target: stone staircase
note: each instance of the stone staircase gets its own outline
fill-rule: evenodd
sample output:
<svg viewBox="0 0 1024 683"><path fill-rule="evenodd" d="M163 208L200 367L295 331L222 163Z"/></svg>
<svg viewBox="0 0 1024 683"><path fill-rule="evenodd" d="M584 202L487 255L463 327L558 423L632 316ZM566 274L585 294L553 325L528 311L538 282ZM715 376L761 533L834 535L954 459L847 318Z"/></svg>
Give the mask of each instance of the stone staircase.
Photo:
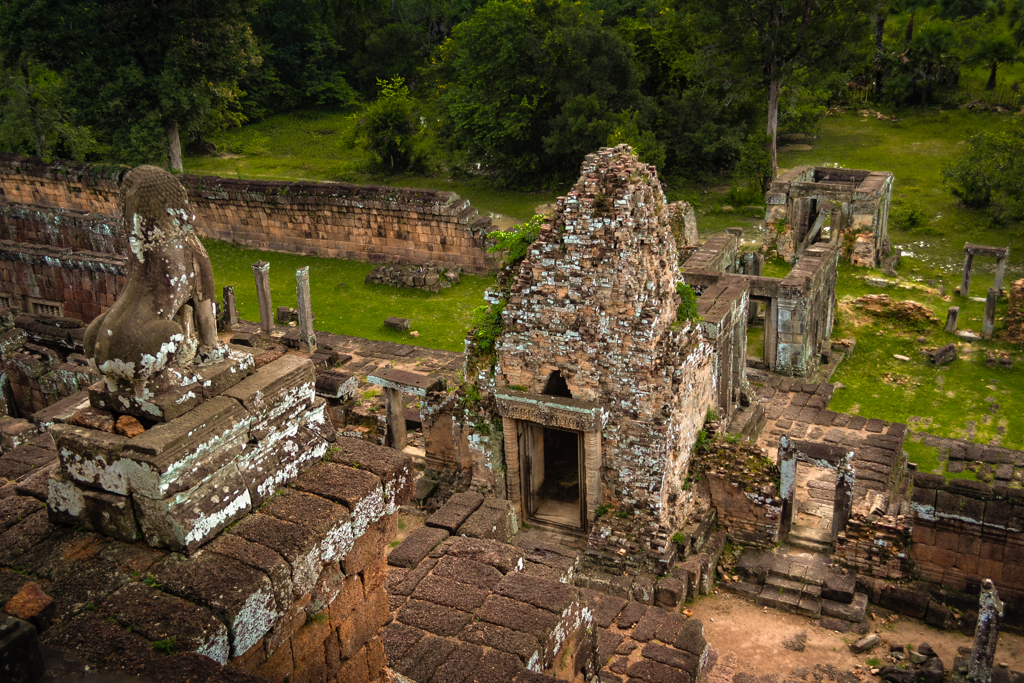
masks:
<svg viewBox="0 0 1024 683"><path fill-rule="evenodd" d="M791 545L814 553L830 554L833 548L831 535L829 532L811 527L799 525L794 525L791 529L787 538L787 542Z"/></svg>
<svg viewBox="0 0 1024 683"><path fill-rule="evenodd" d="M867 595L856 592L856 574L831 567L831 555L795 548L781 548L776 551L749 549L744 551L737 562L736 571L741 580L731 583L723 583L722 587L754 601L758 606L769 607L813 618L832 617L856 623L864 619L867 603Z"/></svg>

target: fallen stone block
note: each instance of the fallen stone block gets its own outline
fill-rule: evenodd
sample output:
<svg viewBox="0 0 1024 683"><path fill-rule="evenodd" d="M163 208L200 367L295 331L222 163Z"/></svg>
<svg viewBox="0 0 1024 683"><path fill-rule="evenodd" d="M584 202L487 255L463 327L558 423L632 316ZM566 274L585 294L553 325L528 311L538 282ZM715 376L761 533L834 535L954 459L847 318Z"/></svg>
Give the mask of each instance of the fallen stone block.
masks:
<svg viewBox="0 0 1024 683"><path fill-rule="evenodd" d="M951 343L933 350L928 353L929 358L934 365L944 365L949 363L958 358L957 350L955 345Z"/></svg>
<svg viewBox="0 0 1024 683"><path fill-rule="evenodd" d="M406 331L410 329L411 325L411 321L406 318L401 318L393 316L386 318L384 322L385 326L398 331Z"/></svg>
<svg viewBox="0 0 1024 683"><path fill-rule="evenodd" d="M518 526L512 501L489 498L458 528L458 535L484 539L492 539L506 543L510 543L518 531Z"/></svg>
<svg viewBox="0 0 1024 683"><path fill-rule="evenodd" d="M34 581L27 581L21 588L3 607L3 611L16 618L30 623L40 633L46 630L56 615L56 604L52 598L44 592L39 584Z"/></svg>
<svg viewBox="0 0 1024 683"><path fill-rule="evenodd" d="M880 642L880 637L876 634L871 634L860 639L849 645L851 651L855 654L860 654L870 650Z"/></svg>

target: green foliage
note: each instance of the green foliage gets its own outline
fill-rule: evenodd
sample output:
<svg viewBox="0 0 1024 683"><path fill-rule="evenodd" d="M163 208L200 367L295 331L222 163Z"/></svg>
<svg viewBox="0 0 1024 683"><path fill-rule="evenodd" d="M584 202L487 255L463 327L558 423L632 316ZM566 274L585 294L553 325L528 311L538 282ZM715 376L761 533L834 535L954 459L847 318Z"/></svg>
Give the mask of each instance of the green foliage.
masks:
<svg viewBox="0 0 1024 683"><path fill-rule="evenodd" d="M615 513L615 517L621 519L625 519L629 517L628 512L624 510L621 510Z"/></svg>
<svg viewBox="0 0 1024 683"><path fill-rule="evenodd" d="M473 310L470 337L481 356L487 356L494 352L497 339L502 333L504 329L502 314L507 300L503 299L497 304L486 304Z"/></svg>
<svg viewBox="0 0 1024 683"><path fill-rule="evenodd" d="M606 504L602 504L597 507L596 513L596 517L601 518L607 514L613 509L611 505Z"/></svg>
<svg viewBox="0 0 1024 683"><path fill-rule="evenodd" d="M955 197L965 206L971 208L986 208L994 221L1002 225L1017 224L1024 218L1024 120L1016 116L1007 127L997 131L976 133L967 139L967 148L962 155L943 169L943 177Z"/></svg>
<svg viewBox="0 0 1024 683"><path fill-rule="evenodd" d="M416 149L420 132L417 113L407 85L401 75L385 80L378 80L379 97L365 109L359 120L359 142L373 157L379 166L388 173L405 172L418 163L422 164L422 158L418 157Z"/></svg>
<svg viewBox="0 0 1024 683"><path fill-rule="evenodd" d="M685 544L686 540L686 535L682 531L678 531L671 536L671 541L677 545L681 546Z"/></svg>
<svg viewBox="0 0 1024 683"><path fill-rule="evenodd" d="M157 580L152 574L147 572L146 576L142 579L141 583L147 585L156 589L160 589L163 585L157 581Z"/></svg>
<svg viewBox="0 0 1024 683"><path fill-rule="evenodd" d="M947 22L933 21L920 26L905 49L898 53L894 52L884 57L885 68L888 73L885 82L885 95L890 102L903 106L928 104L934 102L939 91L956 85L960 76L960 62L958 41L954 28Z"/></svg>
<svg viewBox="0 0 1024 683"><path fill-rule="evenodd" d="M328 619L328 613L323 610L316 612L307 614L306 623L309 624L325 623ZM399 542L395 542L391 547L394 547Z"/></svg>
<svg viewBox="0 0 1024 683"><path fill-rule="evenodd" d="M503 264L506 269L512 269L522 261L529 252L529 248L537 238L545 219L543 215L535 215L527 222L513 226L508 231L494 231L488 236L494 240L495 244L488 248L488 253L506 253Z"/></svg>
<svg viewBox="0 0 1024 683"><path fill-rule="evenodd" d="M627 110L617 116L618 121L616 126L608 137L605 145L612 147L624 143L630 145L637 154L640 161L654 166L658 168L663 168L666 157L665 145L659 141L653 131L641 129L639 118L639 112L635 110Z"/></svg>
<svg viewBox="0 0 1024 683"><path fill-rule="evenodd" d="M1010 64L1021 60L1021 49L1008 35L994 34L989 34L980 37L967 57L966 63L971 66L983 66L991 71L986 86L986 90L993 90L996 84L998 67L1002 64Z"/></svg>
<svg viewBox="0 0 1024 683"><path fill-rule="evenodd" d="M156 641L152 641L151 645L154 649L167 655L172 655L177 653L176 642L176 636L170 636L168 638Z"/></svg>
<svg viewBox="0 0 1024 683"><path fill-rule="evenodd" d="M895 200L890 204L889 223L890 229L901 230L911 230L920 227L925 223L926 217L924 213L915 203L905 200Z"/></svg>
<svg viewBox="0 0 1024 683"><path fill-rule="evenodd" d="M677 308L676 324L680 324L685 321L699 320L700 318L698 311L696 294L690 285L681 282L676 284L676 292L681 296L681 301Z"/></svg>

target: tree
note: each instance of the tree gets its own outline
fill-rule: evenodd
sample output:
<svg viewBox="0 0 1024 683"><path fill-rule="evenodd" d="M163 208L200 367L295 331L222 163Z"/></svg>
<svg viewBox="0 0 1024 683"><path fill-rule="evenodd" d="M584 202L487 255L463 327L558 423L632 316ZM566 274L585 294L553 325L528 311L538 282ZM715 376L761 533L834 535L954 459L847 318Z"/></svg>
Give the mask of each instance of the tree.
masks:
<svg viewBox="0 0 1024 683"><path fill-rule="evenodd" d="M985 89L994 90L997 78L997 70L999 65L1020 61L1021 55L1021 50L1008 36L1000 35L987 35L980 38L977 44L966 60L969 66L984 66L990 70L990 74Z"/></svg>
<svg viewBox="0 0 1024 683"><path fill-rule="evenodd" d="M889 56L889 75L885 93L888 99L899 105L925 105L934 99L937 90L955 86L959 79L959 65L957 37L953 29L947 22L933 21L920 26L909 46L902 54Z"/></svg>
<svg viewBox="0 0 1024 683"><path fill-rule="evenodd" d="M79 119L107 141L115 159L132 162L169 159L172 169L182 171L180 138L183 131L196 137L202 130L236 124L243 120L238 104L243 93L238 84L248 68L259 63L260 57L248 21L256 9L257 0L150 0L12 0L0 6L0 58L7 67L22 55L59 73L66 85L66 101Z"/></svg>
<svg viewBox="0 0 1024 683"><path fill-rule="evenodd" d="M414 162L415 141L419 128L413 104L403 78L397 75L391 79L378 81L380 92L379 97L369 105L359 122L360 127L359 138L364 149L370 152L381 166L389 172L406 171Z"/></svg>
<svg viewBox="0 0 1024 683"><path fill-rule="evenodd" d="M821 73L841 62L853 44L865 33L874 0L751 0L741 3L730 0L713 0L707 7L708 30L713 32L731 58L757 69L762 85L767 89L767 144L772 169L777 169L777 143L779 96L783 84L800 65Z"/></svg>
<svg viewBox="0 0 1024 683"><path fill-rule="evenodd" d="M958 159L943 169L943 177L955 197L967 208L986 208L995 223L1003 225L1018 223L1024 218L1024 118L1014 117L1001 131L976 133L968 138L966 149Z"/></svg>

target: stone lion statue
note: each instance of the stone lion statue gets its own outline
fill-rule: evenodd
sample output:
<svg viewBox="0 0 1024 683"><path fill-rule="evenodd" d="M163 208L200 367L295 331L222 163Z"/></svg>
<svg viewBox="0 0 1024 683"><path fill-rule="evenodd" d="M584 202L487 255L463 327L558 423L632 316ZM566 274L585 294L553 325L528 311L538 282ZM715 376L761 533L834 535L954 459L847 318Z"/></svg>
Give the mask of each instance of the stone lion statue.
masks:
<svg viewBox="0 0 1024 683"><path fill-rule="evenodd" d="M173 175L157 167L145 165L130 170L123 178L118 203L129 244L126 288L113 306L94 320L87 329L84 340L85 353L91 363L112 384L134 383L138 390L152 377L170 365L219 360L225 353L218 341L214 305L214 280L209 256L193 231L194 216L190 210L186 191Z"/></svg>

